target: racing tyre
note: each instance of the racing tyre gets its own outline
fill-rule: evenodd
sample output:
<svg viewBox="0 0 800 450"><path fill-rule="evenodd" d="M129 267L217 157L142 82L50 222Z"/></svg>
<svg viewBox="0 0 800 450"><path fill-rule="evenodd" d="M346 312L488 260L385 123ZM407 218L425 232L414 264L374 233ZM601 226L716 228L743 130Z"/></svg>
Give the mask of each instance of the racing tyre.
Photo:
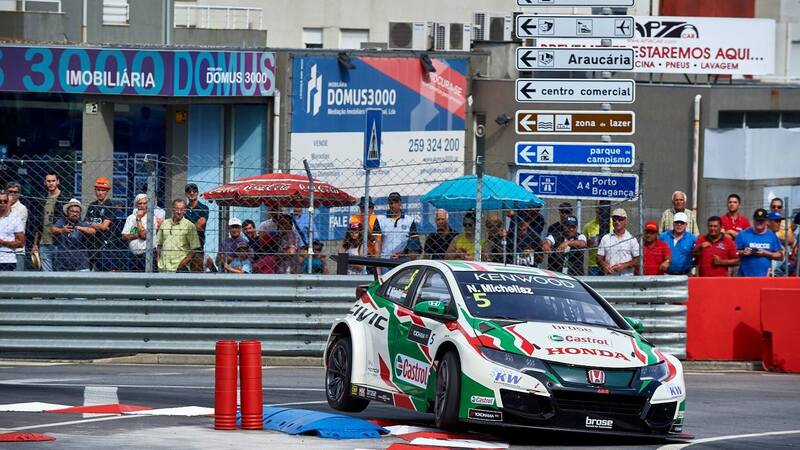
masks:
<svg viewBox="0 0 800 450"><path fill-rule="evenodd" d="M341 337L336 339L328 354L326 364L325 384L326 398L329 406L336 410L348 412L359 412L364 410L369 404L368 400L357 398L350 395L351 388L352 354L352 345L349 337Z"/></svg>
<svg viewBox="0 0 800 450"><path fill-rule="evenodd" d="M434 408L435 421L436 427L447 430L452 430L457 428L459 424L458 413L459 415L460 383L460 375L461 371L459 359L457 353L451 351L445 354L439 364L439 368L436 379L436 386Z"/></svg>

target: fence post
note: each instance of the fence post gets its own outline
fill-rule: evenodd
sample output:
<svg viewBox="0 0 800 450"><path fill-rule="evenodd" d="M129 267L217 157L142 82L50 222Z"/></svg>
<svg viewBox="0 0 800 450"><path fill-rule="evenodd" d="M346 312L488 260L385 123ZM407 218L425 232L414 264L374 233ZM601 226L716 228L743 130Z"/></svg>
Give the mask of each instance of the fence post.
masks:
<svg viewBox="0 0 800 450"><path fill-rule="evenodd" d="M155 192L156 191L155 165L153 160L149 155L145 155L145 161L148 169L147 186L147 196L148 200L147 205L146 242L145 259L146 264L145 271L149 273L154 271L154 263L153 244L155 240L155 222L154 213L157 200Z"/></svg>
<svg viewBox="0 0 800 450"><path fill-rule="evenodd" d="M306 159L304 159L303 163L309 182L309 206L308 210L309 216L309 223L307 245L308 271L307 269L308 274L312 274L313 258L314 253L313 246L314 213L314 183L310 167ZM300 230L301 234L302 230Z"/></svg>
<svg viewBox="0 0 800 450"><path fill-rule="evenodd" d="M639 240L638 238L640 258L639 259L638 270L640 275L644 275L643 235L644 225L644 191L643 187L644 167L644 162L640 162L639 169L639 192L638 201L639 223Z"/></svg>

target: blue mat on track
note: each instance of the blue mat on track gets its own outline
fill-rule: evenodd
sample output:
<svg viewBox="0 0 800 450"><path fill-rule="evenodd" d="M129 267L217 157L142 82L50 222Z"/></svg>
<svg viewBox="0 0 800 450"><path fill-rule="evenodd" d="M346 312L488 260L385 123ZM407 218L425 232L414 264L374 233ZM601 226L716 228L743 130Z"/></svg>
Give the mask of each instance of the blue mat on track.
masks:
<svg viewBox="0 0 800 450"><path fill-rule="evenodd" d="M263 424L265 429L282 432L292 435L315 435L323 438L340 439L359 439L380 438L382 434L389 434L388 430L366 420L338 414L334 414L308 410L268 406L263 406ZM241 425L241 414L240 411L237 415L237 425Z"/></svg>

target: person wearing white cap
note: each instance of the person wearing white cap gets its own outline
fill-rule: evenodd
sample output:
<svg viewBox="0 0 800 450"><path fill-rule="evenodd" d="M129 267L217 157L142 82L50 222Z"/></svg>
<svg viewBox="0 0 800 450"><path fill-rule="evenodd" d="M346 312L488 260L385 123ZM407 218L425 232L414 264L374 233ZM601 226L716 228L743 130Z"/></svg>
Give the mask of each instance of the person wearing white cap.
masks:
<svg viewBox="0 0 800 450"><path fill-rule="evenodd" d="M133 213L128 216L123 227L121 235L121 239L128 243L129 251L128 270L132 271L141 272L145 271L146 251L147 248L146 243L147 211L148 199L147 194L141 193L135 196L134 204L135 208ZM154 224L157 228L163 220L155 210L153 215L155 220ZM154 240L152 249L155 249L155 240Z"/></svg>
<svg viewBox="0 0 800 450"><path fill-rule="evenodd" d="M673 228L662 233L658 238L669 246L672 255L669 266L666 273L672 275L687 275L692 271L693 263L692 250L697 239L696 235L687 231L688 217L684 212L679 212L674 214L673 219Z"/></svg>
<svg viewBox="0 0 800 450"><path fill-rule="evenodd" d="M229 271L229 265L235 257L237 247L242 244L248 246L248 239L242 235L242 222L239 218L231 217L228 222L229 234L230 237L225 239L221 242L217 258L217 267L222 271ZM252 251L248 251L252 260Z"/></svg>
<svg viewBox="0 0 800 450"><path fill-rule="evenodd" d="M63 208L64 216L54 222L49 231L54 237L57 252L55 260L55 271L90 271L89 250L89 236L94 236L96 231L89 222L81 220L82 206L79 200L72 198Z"/></svg>
<svg viewBox="0 0 800 450"><path fill-rule="evenodd" d="M625 209L617 208L611 214L612 218L613 230L602 238L598 247L598 255L597 259L598 265L606 275L633 275L634 268L638 266L640 254L640 250L638 240L626 230L627 216Z"/></svg>

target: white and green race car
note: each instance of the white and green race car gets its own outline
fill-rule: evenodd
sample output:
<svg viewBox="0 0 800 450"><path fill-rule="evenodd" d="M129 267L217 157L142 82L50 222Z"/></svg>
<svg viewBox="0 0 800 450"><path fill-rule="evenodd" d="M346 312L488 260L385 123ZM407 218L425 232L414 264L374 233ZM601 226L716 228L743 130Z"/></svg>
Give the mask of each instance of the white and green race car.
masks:
<svg viewBox="0 0 800 450"><path fill-rule="evenodd" d="M641 323L624 317L585 283L563 274L527 267L474 262L421 260L405 263L389 271L380 280L356 290L357 300L347 315L334 323L325 349L325 388L328 404L335 409L350 412L363 411L372 400L422 412L433 412L437 427L452 428L462 422L654 436L680 436L684 419L685 387L681 363L674 356L661 352L641 336Z"/></svg>

